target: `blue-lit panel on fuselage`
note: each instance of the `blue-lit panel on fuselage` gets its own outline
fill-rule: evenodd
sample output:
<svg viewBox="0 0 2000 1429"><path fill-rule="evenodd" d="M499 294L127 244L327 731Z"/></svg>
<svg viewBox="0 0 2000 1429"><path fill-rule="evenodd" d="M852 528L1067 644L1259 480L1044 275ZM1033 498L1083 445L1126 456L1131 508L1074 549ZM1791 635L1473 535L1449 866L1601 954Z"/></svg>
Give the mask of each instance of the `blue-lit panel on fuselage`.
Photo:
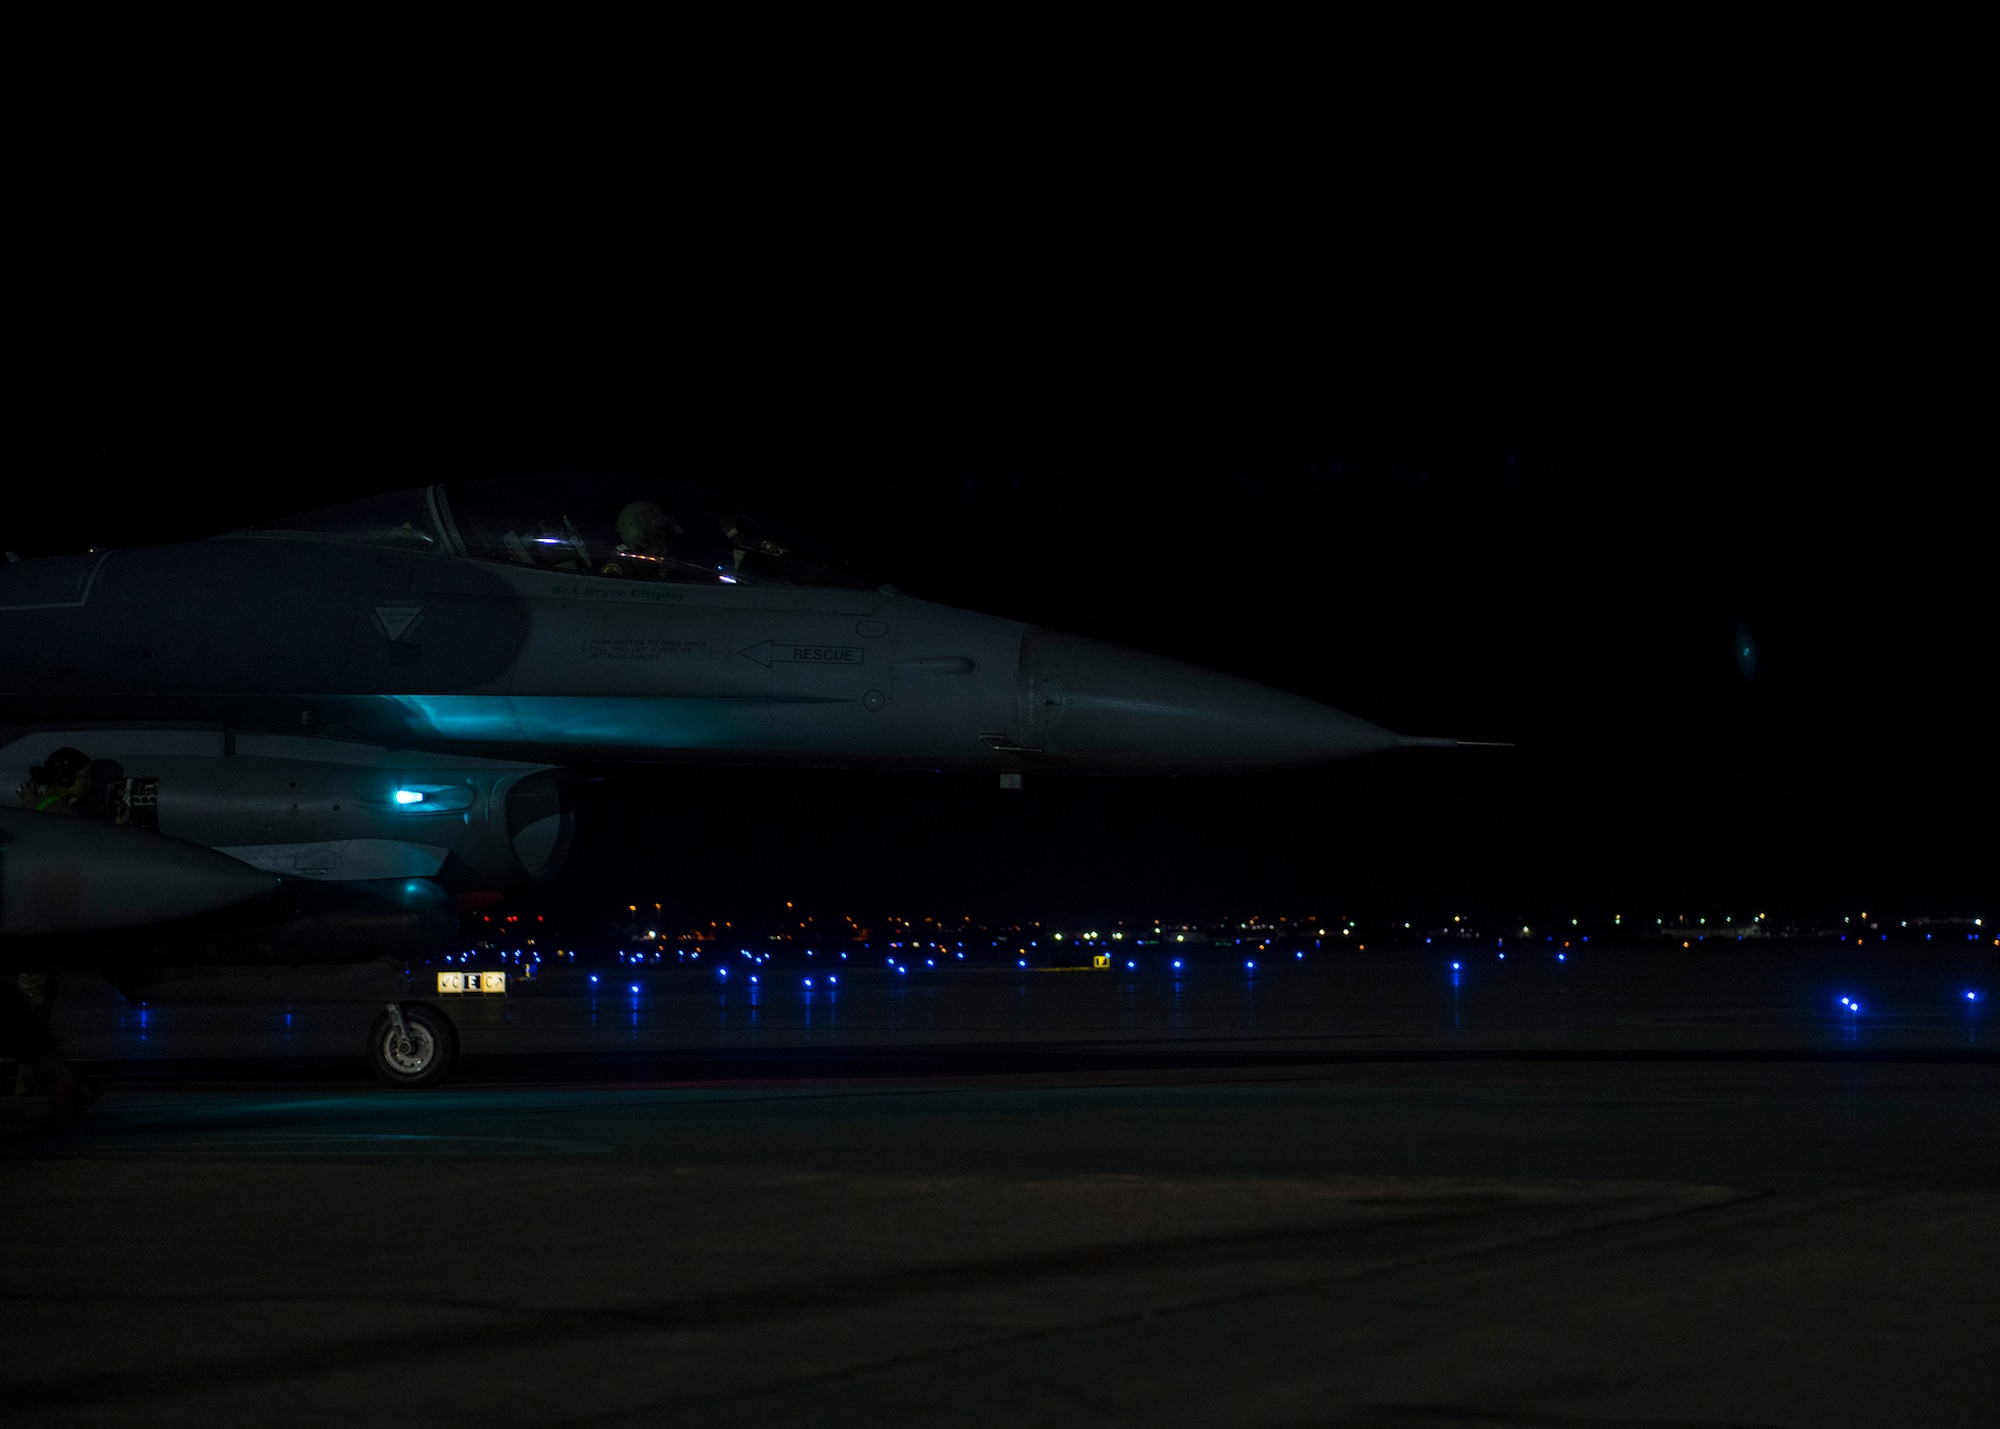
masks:
<svg viewBox="0 0 2000 1429"><path fill-rule="evenodd" d="M629 697L458 695L389 696L412 733L456 741L621 748L696 749L760 749L773 743L770 716L773 707L853 703L828 697Z"/></svg>

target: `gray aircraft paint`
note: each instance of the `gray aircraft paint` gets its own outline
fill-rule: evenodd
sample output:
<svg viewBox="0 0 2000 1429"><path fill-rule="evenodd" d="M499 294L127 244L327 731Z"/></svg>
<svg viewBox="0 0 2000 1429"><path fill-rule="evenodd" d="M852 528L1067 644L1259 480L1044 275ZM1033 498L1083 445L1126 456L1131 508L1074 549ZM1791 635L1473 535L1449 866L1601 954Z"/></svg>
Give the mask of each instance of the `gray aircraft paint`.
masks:
<svg viewBox="0 0 2000 1429"><path fill-rule="evenodd" d="M133 928L193 917L234 906L278 887L277 877L194 843L75 818L52 817L16 809L0 809L0 935L30 937Z"/></svg>
<svg viewBox="0 0 2000 1429"><path fill-rule="evenodd" d="M285 877L345 881L441 876L448 885L465 888L507 886L552 875L560 865L571 832L552 767L464 757L419 756L342 741L294 736L240 735L226 741L219 733L108 729L43 731L0 748L0 778L17 781L54 746L87 746L95 757L116 760L129 775L158 780L156 823L160 833L220 850L254 867Z"/></svg>
<svg viewBox="0 0 2000 1429"><path fill-rule="evenodd" d="M555 767L575 763L684 762L988 771L1014 780L1023 770L1131 774L1271 769L1422 743L1297 696L1159 657L881 590L739 582L722 566L709 582L625 578L468 556L440 488L393 496L427 519L425 551L362 531L249 531L213 540L0 565L0 769L16 779L60 743L120 761L129 775L157 778L160 834L240 854L232 863L253 878L361 882L406 877L462 888L499 887L553 874L567 849L570 824ZM16 856L53 833L14 829ZM423 795L416 807L396 803L398 789Z"/></svg>
<svg viewBox="0 0 2000 1429"><path fill-rule="evenodd" d="M184 719L271 732L303 729L397 747L539 760L690 760L1004 771L1040 763L1074 772L1182 772L1276 767L1396 747L1397 736L1306 700L1191 666L1027 626L889 593L649 584L266 536L64 559L77 569L48 576L36 561L0 568L0 614L14 658L1 704L13 723ZM49 590L76 588L85 568L93 577L87 601L40 603Z"/></svg>

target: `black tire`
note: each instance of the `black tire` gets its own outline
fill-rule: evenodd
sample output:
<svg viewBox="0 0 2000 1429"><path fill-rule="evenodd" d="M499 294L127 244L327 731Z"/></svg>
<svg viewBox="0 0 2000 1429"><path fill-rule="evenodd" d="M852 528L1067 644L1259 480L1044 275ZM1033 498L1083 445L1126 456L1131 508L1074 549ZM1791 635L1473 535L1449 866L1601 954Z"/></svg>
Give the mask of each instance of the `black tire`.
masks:
<svg viewBox="0 0 2000 1429"><path fill-rule="evenodd" d="M454 1065L459 1051L459 1038L454 1024L442 1010L423 1002L400 1003L403 1021L410 1035L406 1043L399 1035L393 1018L385 1011L376 1020L368 1034L367 1053L371 1069L378 1080L392 1088L410 1090L425 1089L442 1083Z"/></svg>

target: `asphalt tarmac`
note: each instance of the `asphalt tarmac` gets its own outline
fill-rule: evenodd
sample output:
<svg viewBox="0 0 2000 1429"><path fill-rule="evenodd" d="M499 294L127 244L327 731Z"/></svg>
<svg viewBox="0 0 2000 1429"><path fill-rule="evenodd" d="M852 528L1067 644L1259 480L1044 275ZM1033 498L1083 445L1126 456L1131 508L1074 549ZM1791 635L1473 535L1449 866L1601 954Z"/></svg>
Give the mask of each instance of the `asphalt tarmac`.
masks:
<svg viewBox="0 0 2000 1429"><path fill-rule="evenodd" d="M376 1091L359 1064L368 1007L128 1007L90 979L72 979L57 1006L67 1046L105 1075L106 1098L76 1127L41 1134L32 1102L0 1103L0 1185L13 1234L0 1288L2 1419L22 1423L801 1424L840 1422L1652 1426L2000 1423L2000 1044L1988 1024L1983 946L1862 957L1821 948L1516 950L1504 966L1491 949L1232 955L1082 974L964 966L822 970L741 959L731 978L684 968L550 975L504 999L441 1001L465 1031L461 1072L435 1093Z"/></svg>

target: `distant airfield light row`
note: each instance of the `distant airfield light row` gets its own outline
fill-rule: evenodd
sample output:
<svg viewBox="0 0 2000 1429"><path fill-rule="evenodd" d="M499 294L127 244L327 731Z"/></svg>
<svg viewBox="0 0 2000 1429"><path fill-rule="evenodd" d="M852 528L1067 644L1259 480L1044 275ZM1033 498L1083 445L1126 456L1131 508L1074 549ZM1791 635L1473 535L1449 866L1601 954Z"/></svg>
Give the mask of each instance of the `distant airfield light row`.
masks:
<svg viewBox="0 0 2000 1429"><path fill-rule="evenodd" d="M807 994L821 992L831 995L837 992L840 980L838 974L815 974L801 977L799 987ZM1862 999L1850 993L1842 993L1834 1001L1844 1019L1860 1017L1864 1011ZM1969 1015L1975 1014L1985 995L1983 988L1962 988L1957 997ZM891 956L885 959L885 967L899 978L908 977L911 962ZM1465 972L1465 961L1459 958L1449 962L1454 997ZM756 968L770 962L770 954L758 955L745 948L739 952ZM1166 962L1179 984L1179 975L1187 970L1186 959L1177 957ZM1257 959L1244 960L1243 973L1252 978L1257 970ZM1138 971L1142 965L1137 957L1124 959L1123 966L1127 971ZM723 966L716 969L718 983L725 984L730 980L730 968ZM635 999L644 993L644 985L633 981L626 990ZM756 973L747 973L745 982L754 989L761 984ZM1113 965L1109 958L1099 955L1096 963L1099 969ZM1553 955L1555 962L1567 963L1567 952L1556 951ZM599 974L592 972L587 975L589 985L596 986L600 981ZM1029 967L1029 959L1021 955L1015 965L1024 969ZM933 970L937 969L937 959L926 958L923 965ZM1295 960L1304 961L1305 949L1295 949ZM1504 951L1497 951L1496 961L1505 961L1507 956Z"/></svg>
<svg viewBox="0 0 2000 1429"><path fill-rule="evenodd" d="M916 957L934 969L941 961L973 967L992 954L1009 955L1019 968L1041 961L1059 966L1065 956L1100 959L1099 966L1143 970L1144 958L1111 957L1107 944L1136 951L1151 946L1219 953L1276 953L1289 943L1297 963L1332 936L1340 949L1368 950L1362 919L1262 914L1207 923L1155 919L1134 929L1123 921L1067 929L1032 920L1003 924L978 923L970 914L944 918L894 915L865 921L850 913L819 921L785 902L786 920L759 935L721 918L676 933L663 925L664 903L630 900L604 940L560 917L561 932L542 914L472 913L467 924L470 947L437 960L458 964L488 957L519 966L524 977L550 960L573 966L581 954L575 944L592 945L627 965L693 964L727 938L751 942L738 955L762 963L787 948L805 958L848 959L842 944L899 966ZM1462 912L1435 922L1413 919L1367 924L1391 944L1457 945L1484 943L1498 961L1539 941L1558 963L1593 937L1585 928L1682 946L1786 940L1857 946L1962 940L2000 947L2000 938L1984 931L1984 916L1926 915L1886 918L1864 909L1857 914L1785 917L1761 911L1740 921L1732 914L1659 916L1629 932L1621 910L1606 924L1573 915L1538 927L1533 920L1486 923ZM539 948L540 937L564 946Z"/></svg>

